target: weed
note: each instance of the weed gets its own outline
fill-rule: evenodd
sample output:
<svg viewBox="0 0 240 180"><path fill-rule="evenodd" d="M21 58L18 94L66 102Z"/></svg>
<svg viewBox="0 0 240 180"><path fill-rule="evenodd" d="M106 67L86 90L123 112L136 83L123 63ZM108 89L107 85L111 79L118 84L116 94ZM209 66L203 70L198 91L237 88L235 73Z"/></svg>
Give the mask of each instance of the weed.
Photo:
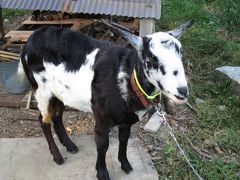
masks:
<svg viewBox="0 0 240 180"><path fill-rule="evenodd" d="M232 0L224 1L220 0L216 2L216 6L218 10L219 21L220 25L221 25L227 28L228 30L236 32L240 32L240 13L240 4L239 0Z"/></svg>

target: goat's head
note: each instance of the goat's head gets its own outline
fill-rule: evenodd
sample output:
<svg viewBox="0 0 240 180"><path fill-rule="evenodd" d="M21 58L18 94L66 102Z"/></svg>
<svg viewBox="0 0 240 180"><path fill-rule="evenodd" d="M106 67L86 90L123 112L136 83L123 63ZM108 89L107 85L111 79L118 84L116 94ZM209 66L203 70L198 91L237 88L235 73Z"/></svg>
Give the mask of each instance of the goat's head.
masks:
<svg viewBox="0 0 240 180"><path fill-rule="evenodd" d="M165 95L177 103L182 103L186 101L188 94L188 88L182 61L182 48L181 43L177 40L183 33L186 29L192 25L192 22L190 21L171 31L165 32L159 32L149 35L145 37L139 37L123 30L120 30L121 34L134 46L137 51L143 67L144 72L149 82L150 82Z"/></svg>

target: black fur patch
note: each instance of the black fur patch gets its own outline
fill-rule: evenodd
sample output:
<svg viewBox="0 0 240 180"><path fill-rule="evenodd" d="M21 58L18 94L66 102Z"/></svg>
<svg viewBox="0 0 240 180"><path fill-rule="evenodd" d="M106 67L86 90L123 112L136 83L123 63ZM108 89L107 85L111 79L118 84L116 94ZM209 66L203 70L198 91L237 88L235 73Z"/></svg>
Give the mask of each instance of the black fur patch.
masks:
<svg viewBox="0 0 240 180"><path fill-rule="evenodd" d="M173 73L176 77L178 73L178 72L176 69Z"/></svg>
<svg viewBox="0 0 240 180"><path fill-rule="evenodd" d="M146 72L149 77L149 70L146 71Z"/></svg>
<svg viewBox="0 0 240 180"><path fill-rule="evenodd" d="M124 81L124 79L122 77L120 80L119 78L119 82L121 85Z"/></svg>
<svg viewBox="0 0 240 180"><path fill-rule="evenodd" d="M42 78L42 82L45 83L47 82L47 79L43 77Z"/></svg>
<svg viewBox="0 0 240 180"><path fill-rule="evenodd" d="M175 43L174 42L175 49L178 54L180 54L180 50L179 46Z"/></svg>
<svg viewBox="0 0 240 180"><path fill-rule="evenodd" d="M178 54L181 54L181 49L174 41L170 40L165 40L167 41L161 41L161 42L165 47L169 48L173 46L174 46L175 50Z"/></svg>
<svg viewBox="0 0 240 180"><path fill-rule="evenodd" d="M67 89L69 89L71 88L67 85L65 85L66 90Z"/></svg>
<svg viewBox="0 0 240 180"><path fill-rule="evenodd" d="M163 87L159 81L157 81L157 83L161 90L164 90Z"/></svg>
<svg viewBox="0 0 240 180"><path fill-rule="evenodd" d="M31 86L33 90L36 90L38 87L38 85L33 75L33 73L30 66L27 62L25 58L25 54L23 52L21 55L21 60L23 67L24 71Z"/></svg>
<svg viewBox="0 0 240 180"><path fill-rule="evenodd" d="M143 37L143 44L142 57L146 62L146 67L149 69L153 68L154 69L158 69L159 66L157 57L153 55L151 51L150 50L149 46L150 46L149 42L151 41L151 38Z"/></svg>
<svg viewBox="0 0 240 180"><path fill-rule="evenodd" d="M160 70L164 76L166 73L165 68L162 64L160 67Z"/></svg>
<svg viewBox="0 0 240 180"><path fill-rule="evenodd" d="M165 44L169 42L169 40L164 40L166 41L161 41L162 44Z"/></svg>
<svg viewBox="0 0 240 180"><path fill-rule="evenodd" d="M180 54L183 55L183 50L184 49L180 48Z"/></svg>
<svg viewBox="0 0 240 180"><path fill-rule="evenodd" d="M149 44L151 40L151 38L144 37L142 38L143 40L143 46L142 55L144 59L147 57L151 57L152 55L151 51L150 53L149 45L151 44Z"/></svg>

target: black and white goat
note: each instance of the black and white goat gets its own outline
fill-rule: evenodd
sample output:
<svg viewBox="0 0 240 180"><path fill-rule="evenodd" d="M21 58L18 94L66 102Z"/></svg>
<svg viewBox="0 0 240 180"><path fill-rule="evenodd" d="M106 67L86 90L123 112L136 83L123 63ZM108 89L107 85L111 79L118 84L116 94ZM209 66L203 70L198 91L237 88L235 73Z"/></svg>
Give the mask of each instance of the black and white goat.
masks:
<svg viewBox="0 0 240 180"><path fill-rule="evenodd" d="M136 51L114 45L110 43L94 39L83 34L64 29L53 27L44 27L37 30L29 39L21 55L21 60L19 64L18 73L26 76L35 92L35 96L38 103L38 107L41 113L39 118L41 125L43 131L54 159L57 164L62 164L64 160L55 143L51 131L51 122L53 122L54 128L61 143L66 147L69 152L74 153L78 152L78 148L69 138L62 123L62 116L65 106L69 106L80 110L93 112L96 120L95 131L95 138L97 149L97 160L96 164L97 176L100 179L109 179L109 175L107 169L105 161L105 157L109 144L109 139L108 135L112 126L119 125L119 151L118 158L121 164L122 170L128 173L132 170L126 154L128 140L130 133L131 125L140 120L137 113L145 108L131 86L131 79L134 69L136 70L137 78L143 89L149 94L160 90L167 96L178 103L185 102L188 95L188 89L182 62L182 48L181 44L174 36L178 37L181 34L192 24L190 22L172 31L166 32L158 32L142 38L121 30L120 31L127 40L135 47Z"/></svg>

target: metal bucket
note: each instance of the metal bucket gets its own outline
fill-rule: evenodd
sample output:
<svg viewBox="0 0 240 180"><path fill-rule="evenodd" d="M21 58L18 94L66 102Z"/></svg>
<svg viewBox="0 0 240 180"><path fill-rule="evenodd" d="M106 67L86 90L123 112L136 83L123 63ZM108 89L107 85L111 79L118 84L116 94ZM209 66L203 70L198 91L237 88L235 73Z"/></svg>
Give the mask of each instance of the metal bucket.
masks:
<svg viewBox="0 0 240 180"><path fill-rule="evenodd" d="M24 81L20 82L18 77L17 75L18 61L8 62L1 62L0 60L0 82L3 86L5 91L12 93L17 93L15 94L21 93L28 90L29 84L27 80L22 80Z"/></svg>

